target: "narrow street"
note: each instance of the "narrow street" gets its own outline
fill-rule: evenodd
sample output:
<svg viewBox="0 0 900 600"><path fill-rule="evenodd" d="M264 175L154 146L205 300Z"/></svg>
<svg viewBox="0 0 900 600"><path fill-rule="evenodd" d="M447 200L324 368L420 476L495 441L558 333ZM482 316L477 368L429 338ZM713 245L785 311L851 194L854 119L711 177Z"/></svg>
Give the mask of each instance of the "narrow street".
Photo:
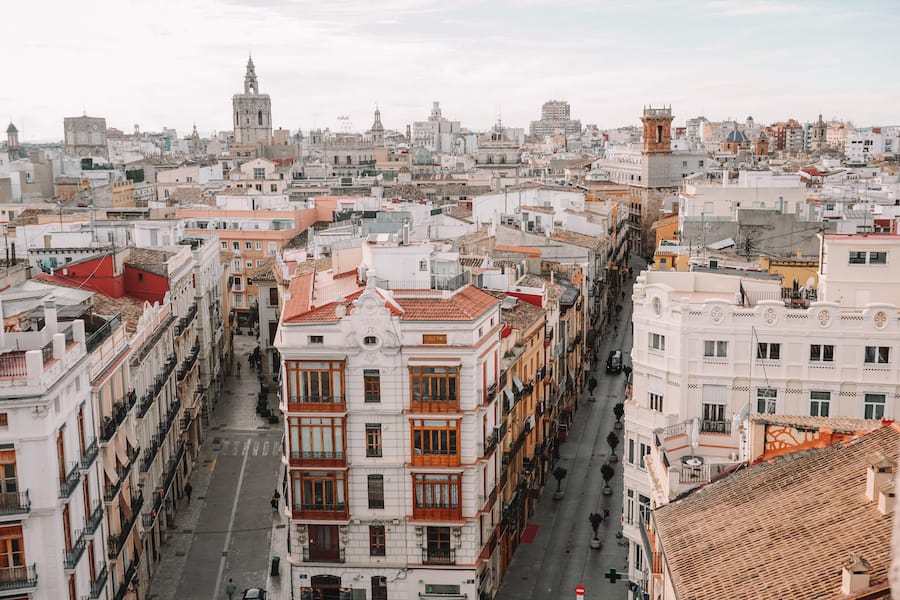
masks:
<svg viewBox="0 0 900 600"><path fill-rule="evenodd" d="M621 531L620 519L623 501L621 455L625 451L622 429L614 430L613 405L624 400L626 374L605 374L606 357L611 350L623 350L623 363L629 366L632 341L630 327L632 278L623 283L625 296L616 300L623 308L601 336L596 368L585 378L596 377L598 384L591 399L586 388L583 392L565 443L561 445L558 464L569 471L562 483L564 499L554 500L556 481L551 476L538 503L536 513L528 524L540 526L534 542L519 545L497 595L498 600L553 600L574 597L575 586L585 586L587 600L624 600L629 597L627 578L627 541L616 539L616 533ZM610 452L606 439L610 431L615 431L620 440L615 452L620 460L614 463L615 474L610 483L612 495L602 495L603 481L599 468L609 460ZM590 549L591 527L588 519L591 513L603 513L605 508L610 514L599 527L602 549ZM607 576L612 568L623 576L613 584Z"/></svg>
<svg viewBox="0 0 900 600"><path fill-rule="evenodd" d="M257 376L247 362L247 355L256 345L256 339L249 336L235 335L235 361L241 361L240 376L235 369L225 380L224 392L212 412L210 427L203 442L191 481L193 491L191 504L182 504L162 549L162 559L150 584L148 599L220 600L225 597L225 582L232 577L240 595L246 587L266 587L274 512L269 505L281 466L281 425L271 425L256 414L255 409L259 387Z"/></svg>

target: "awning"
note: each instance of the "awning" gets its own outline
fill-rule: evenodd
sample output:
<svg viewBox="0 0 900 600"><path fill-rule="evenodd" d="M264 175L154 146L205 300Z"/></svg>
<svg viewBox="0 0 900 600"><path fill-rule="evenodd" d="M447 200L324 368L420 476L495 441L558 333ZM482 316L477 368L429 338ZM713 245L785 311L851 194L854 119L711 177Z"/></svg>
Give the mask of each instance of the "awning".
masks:
<svg viewBox="0 0 900 600"><path fill-rule="evenodd" d="M513 393L508 387L503 390L505 395L511 406L515 403L515 398Z"/></svg>
<svg viewBox="0 0 900 600"><path fill-rule="evenodd" d="M519 380L515 373L513 373L512 377L513 383L517 390L517 391L521 391L525 388L524 387L523 383Z"/></svg>

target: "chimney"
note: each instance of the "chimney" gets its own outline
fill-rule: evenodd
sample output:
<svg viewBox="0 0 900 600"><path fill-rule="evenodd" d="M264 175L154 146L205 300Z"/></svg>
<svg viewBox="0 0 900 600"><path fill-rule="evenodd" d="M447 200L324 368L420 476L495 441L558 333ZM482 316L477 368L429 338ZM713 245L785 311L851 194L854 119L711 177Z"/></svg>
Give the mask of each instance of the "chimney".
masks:
<svg viewBox="0 0 900 600"><path fill-rule="evenodd" d="M52 336L58 332L58 327L57 312L55 300L51 297L44 300L43 303L45 327L46 331Z"/></svg>
<svg viewBox="0 0 900 600"><path fill-rule="evenodd" d="M868 455L866 458L868 464L866 482L866 496L869 501L878 501L878 494L883 485L887 483L891 480L893 471L893 463L885 457L879 451Z"/></svg>
<svg viewBox="0 0 900 600"><path fill-rule="evenodd" d="M886 516L893 514L895 503L895 481L891 479L880 487L878 498L878 509L881 514Z"/></svg>
<svg viewBox="0 0 900 600"><path fill-rule="evenodd" d="M849 557L842 565L842 581L841 594L846 595L853 594L870 586L870 575L871 567L867 561L853 553L850 553Z"/></svg>

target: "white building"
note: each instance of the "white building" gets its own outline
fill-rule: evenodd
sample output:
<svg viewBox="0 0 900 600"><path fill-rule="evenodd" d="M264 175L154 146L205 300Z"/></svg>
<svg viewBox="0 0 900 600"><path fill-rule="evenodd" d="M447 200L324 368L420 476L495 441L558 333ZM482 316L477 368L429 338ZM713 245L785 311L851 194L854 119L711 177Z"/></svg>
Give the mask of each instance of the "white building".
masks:
<svg viewBox="0 0 900 600"><path fill-rule="evenodd" d="M900 151L900 131L896 128L870 127L872 128L858 129L847 132L844 144L844 152L849 161L862 162L893 155Z"/></svg>
<svg viewBox="0 0 900 600"><path fill-rule="evenodd" d="M295 597L332 590L364 593L374 599L477 598L480 589L495 590L500 550L493 535L501 515L495 492L501 466L493 432L501 417L499 402L486 390L498 381L501 322L497 298L466 284L436 290L427 284L441 269L441 255L432 255L430 244L406 246L367 243L368 287L327 285L322 271L294 275L275 343L283 359L283 409L286 414L287 505L290 515L290 571Z"/></svg>
<svg viewBox="0 0 900 600"><path fill-rule="evenodd" d="M848 235L828 234L823 237L817 301L782 299L780 280L717 273L646 271L638 278L634 290L633 388L626 403L624 469L624 534L630 541L629 574L633 581L642 581L647 563L642 555L641 528L651 509L700 484L748 456L747 440L737 427L750 412L869 419L895 418L898 413L900 338L900 237L888 234Z"/></svg>
<svg viewBox="0 0 900 600"><path fill-rule="evenodd" d="M3 559L0 568L0 589L5 597L46 598L89 597L106 598L106 534L101 526L103 511L95 415L91 407L90 363L86 352L84 322L58 323L56 305L51 299L43 302L43 327L36 321L31 329L13 333L0 328L0 393L3 397L3 411L0 415L0 458L3 470L2 487L3 508L2 515ZM4 315L14 314L18 290L9 290L2 295Z"/></svg>

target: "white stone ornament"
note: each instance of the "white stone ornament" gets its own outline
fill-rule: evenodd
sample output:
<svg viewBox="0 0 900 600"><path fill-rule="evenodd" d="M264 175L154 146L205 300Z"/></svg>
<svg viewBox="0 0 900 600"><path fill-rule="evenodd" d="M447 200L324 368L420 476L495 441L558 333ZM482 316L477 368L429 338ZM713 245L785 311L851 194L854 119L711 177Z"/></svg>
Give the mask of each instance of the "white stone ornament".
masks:
<svg viewBox="0 0 900 600"><path fill-rule="evenodd" d="M831 313L827 310L821 310L818 316L819 325L824 328L829 326L831 321Z"/></svg>
<svg viewBox="0 0 900 600"><path fill-rule="evenodd" d="M710 316L713 322L718 324L723 320L724 316L724 312L720 306L714 306L710 312Z"/></svg>
<svg viewBox="0 0 900 600"><path fill-rule="evenodd" d="M873 321L877 328L882 329L886 326L887 322L887 314L883 311L879 311L874 314Z"/></svg>
<svg viewBox="0 0 900 600"><path fill-rule="evenodd" d="M777 311L772 307L770 307L764 310L764 320L767 325L772 326L776 324L777 320Z"/></svg>

